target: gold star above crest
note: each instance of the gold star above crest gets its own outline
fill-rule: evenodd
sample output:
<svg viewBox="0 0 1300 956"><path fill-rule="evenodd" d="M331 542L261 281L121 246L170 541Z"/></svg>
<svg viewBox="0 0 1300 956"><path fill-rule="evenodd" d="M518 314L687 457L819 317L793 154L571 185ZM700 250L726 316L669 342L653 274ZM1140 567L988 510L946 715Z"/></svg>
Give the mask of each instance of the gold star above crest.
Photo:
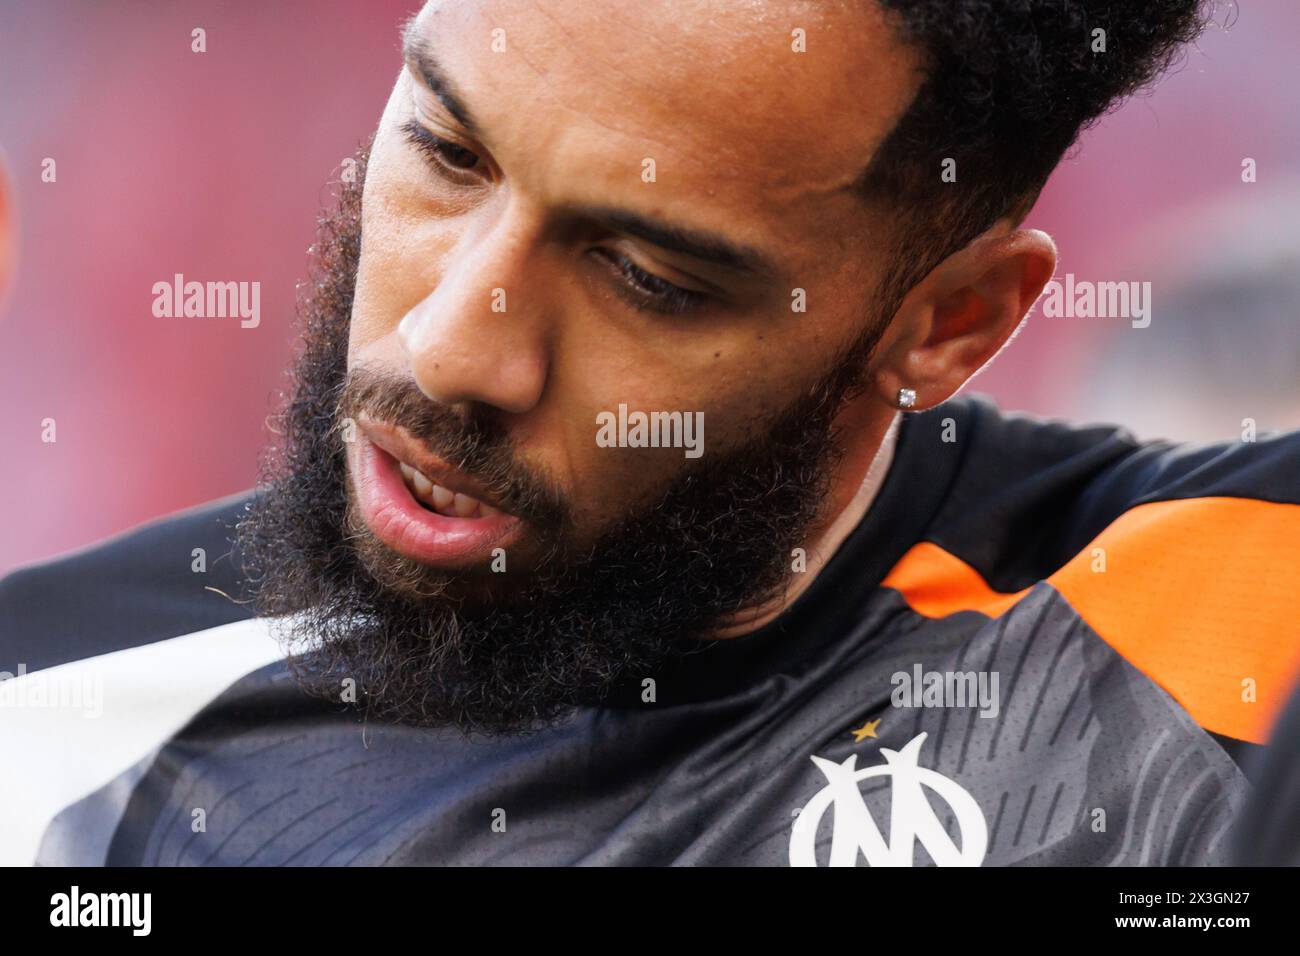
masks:
<svg viewBox="0 0 1300 956"><path fill-rule="evenodd" d="M866 722L862 727L849 731L855 736L855 743L859 743L866 738L877 738L876 731L881 719L876 719Z"/></svg>

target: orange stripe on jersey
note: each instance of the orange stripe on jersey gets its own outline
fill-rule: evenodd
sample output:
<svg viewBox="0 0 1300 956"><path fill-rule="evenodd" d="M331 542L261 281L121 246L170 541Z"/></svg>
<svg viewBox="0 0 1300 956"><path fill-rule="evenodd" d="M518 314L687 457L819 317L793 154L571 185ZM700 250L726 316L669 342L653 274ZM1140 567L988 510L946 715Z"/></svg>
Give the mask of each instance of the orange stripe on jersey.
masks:
<svg viewBox="0 0 1300 956"><path fill-rule="evenodd" d="M1172 695L1205 730L1261 744L1300 674L1300 506L1237 498L1213 497L1148 503L1127 511L1061 569L1047 579L1097 633L1134 666ZM932 619L969 609L997 618L1027 594L994 591L970 565L931 542L921 542L909 550L881 584L899 591L915 611ZM1248 681L1256 702L1243 701Z"/></svg>
<svg viewBox="0 0 1300 956"><path fill-rule="evenodd" d="M973 610L996 618L1018 602L1028 591L1006 593L993 590L976 570L956 556L933 543L923 541L913 546L883 579L882 586L898 590L913 609L925 617L940 618L965 610Z"/></svg>

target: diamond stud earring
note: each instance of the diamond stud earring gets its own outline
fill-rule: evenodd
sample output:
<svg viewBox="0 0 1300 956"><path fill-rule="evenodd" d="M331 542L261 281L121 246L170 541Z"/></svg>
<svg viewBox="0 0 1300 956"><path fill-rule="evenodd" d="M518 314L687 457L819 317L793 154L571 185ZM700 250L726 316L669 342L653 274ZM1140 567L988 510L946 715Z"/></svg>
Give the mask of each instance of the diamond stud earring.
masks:
<svg viewBox="0 0 1300 956"><path fill-rule="evenodd" d="M910 409L915 405L917 396L916 390L908 388L900 388L897 395L896 402L897 406L901 409Z"/></svg>

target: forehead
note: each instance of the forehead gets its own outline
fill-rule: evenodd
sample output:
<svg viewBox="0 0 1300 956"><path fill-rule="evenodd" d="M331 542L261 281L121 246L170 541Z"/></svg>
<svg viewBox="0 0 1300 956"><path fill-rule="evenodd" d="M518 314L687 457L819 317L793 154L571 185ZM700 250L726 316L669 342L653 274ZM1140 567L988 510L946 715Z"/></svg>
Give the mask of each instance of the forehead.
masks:
<svg viewBox="0 0 1300 956"><path fill-rule="evenodd" d="M726 220L734 236L768 232L779 222L785 230L823 227L826 217L858 212L851 187L910 101L920 80L914 52L897 43L874 2L720 2L716 0L581 0L447 0L428 4L409 30L432 53L478 123L483 144L505 172L541 202L615 203L704 223ZM654 160L654 184L643 182L646 159Z"/></svg>

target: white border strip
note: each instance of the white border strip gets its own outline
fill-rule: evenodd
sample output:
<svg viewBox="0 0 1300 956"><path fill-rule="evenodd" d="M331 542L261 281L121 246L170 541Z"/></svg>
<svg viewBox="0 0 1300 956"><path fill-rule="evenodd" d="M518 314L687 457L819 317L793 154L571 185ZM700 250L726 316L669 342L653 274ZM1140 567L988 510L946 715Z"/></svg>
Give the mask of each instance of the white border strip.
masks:
<svg viewBox="0 0 1300 956"><path fill-rule="evenodd" d="M163 745L205 706L238 679L284 656L264 618L255 618L53 667L0 681L0 768L4 768L4 783L0 785L0 866L31 865L35 860L43 835L57 813L103 786Z"/></svg>

